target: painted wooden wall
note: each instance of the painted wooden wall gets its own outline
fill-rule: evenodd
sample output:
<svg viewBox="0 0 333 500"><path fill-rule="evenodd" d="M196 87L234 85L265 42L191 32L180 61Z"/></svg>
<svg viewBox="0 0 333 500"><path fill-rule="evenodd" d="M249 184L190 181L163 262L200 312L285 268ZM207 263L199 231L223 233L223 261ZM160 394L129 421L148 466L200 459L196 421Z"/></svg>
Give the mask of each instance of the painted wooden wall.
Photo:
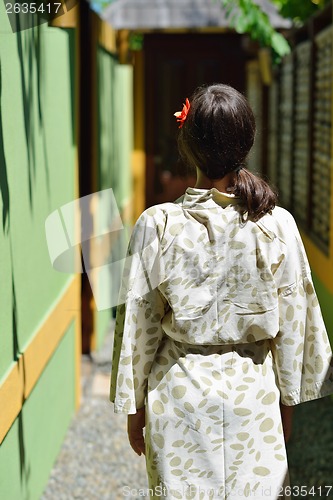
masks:
<svg viewBox="0 0 333 500"><path fill-rule="evenodd" d="M77 147L75 127L76 100L75 96L76 38L74 29L58 29L45 24L13 34L2 2L0 8L0 200L1 213L0 240L0 268L1 284L0 331L1 343L0 366L0 498L15 500L40 497L79 399L80 313L80 283L77 275L57 272L51 266L45 235L45 221L50 213L74 199L78 194Z"/></svg>

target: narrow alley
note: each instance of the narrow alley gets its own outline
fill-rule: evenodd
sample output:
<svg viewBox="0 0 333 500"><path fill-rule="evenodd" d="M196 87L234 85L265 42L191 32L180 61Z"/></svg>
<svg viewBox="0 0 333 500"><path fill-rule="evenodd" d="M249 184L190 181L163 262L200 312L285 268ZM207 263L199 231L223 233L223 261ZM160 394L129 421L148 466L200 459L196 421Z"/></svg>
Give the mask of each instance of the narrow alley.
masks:
<svg viewBox="0 0 333 500"><path fill-rule="evenodd" d="M69 428L59 456L50 476L49 482L40 500L70 500L74 499L91 500L114 500L122 498L140 498L147 489L145 461L143 456L139 457L133 452L129 445L126 431L127 420L125 415L121 415L113 413L113 406L109 401L109 392L112 344L113 340L111 328L102 348L91 356L83 355L82 360L82 401L80 409L74 418Z"/></svg>

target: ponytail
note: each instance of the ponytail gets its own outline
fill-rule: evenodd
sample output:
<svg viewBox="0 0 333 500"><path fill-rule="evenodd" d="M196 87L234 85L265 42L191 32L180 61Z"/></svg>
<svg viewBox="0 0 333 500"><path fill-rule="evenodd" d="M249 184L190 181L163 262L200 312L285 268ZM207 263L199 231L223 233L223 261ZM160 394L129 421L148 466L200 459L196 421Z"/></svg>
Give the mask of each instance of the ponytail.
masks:
<svg viewBox="0 0 333 500"><path fill-rule="evenodd" d="M242 168L237 171L234 183L234 194L242 199L244 203L244 208L240 210L243 217L247 212L247 218L257 221L263 216L273 210L277 202L277 195L269 185L268 183L261 178L255 175L245 168Z"/></svg>

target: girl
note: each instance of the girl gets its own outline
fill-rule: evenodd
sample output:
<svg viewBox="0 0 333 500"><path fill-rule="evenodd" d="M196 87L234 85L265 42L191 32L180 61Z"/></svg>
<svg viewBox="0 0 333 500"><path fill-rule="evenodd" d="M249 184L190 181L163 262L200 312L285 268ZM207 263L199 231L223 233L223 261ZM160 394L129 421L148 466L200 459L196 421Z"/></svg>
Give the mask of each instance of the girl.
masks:
<svg viewBox="0 0 333 500"><path fill-rule="evenodd" d="M276 205L276 196L267 183L244 168L244 162L254 142L255 122L252 111L244 96L231 87L221 84L198 88L176 116L180 124L179 149L183 162L197 170L197 184L173 203L165 203L146 209L136 223L130 242L121 300L117 313L111 387L111 396L116 412L128 413L128 433L131 446L137 454L145 453L151 497L156 498L280 498L286 495L287 461L285 443L291 433L291 406L333 393L332 354L311 277L308 261L294 220L290 213Z"/></svg>

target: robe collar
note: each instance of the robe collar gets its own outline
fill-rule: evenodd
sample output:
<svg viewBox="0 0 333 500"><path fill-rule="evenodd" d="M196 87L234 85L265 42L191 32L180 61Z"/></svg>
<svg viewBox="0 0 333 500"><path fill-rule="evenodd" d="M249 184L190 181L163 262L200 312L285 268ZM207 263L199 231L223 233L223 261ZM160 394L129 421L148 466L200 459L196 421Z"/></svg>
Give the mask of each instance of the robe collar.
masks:
<svg viewBox="0 0 333 500"><path fill-rule="evenodd" d="M205 189L190 187L186 189L182 202L182 205L187 208L216 208L218 205L224 208L228 207L227 206L240 204L241 199L233 194L222 193L215 188Z"/></svg>

